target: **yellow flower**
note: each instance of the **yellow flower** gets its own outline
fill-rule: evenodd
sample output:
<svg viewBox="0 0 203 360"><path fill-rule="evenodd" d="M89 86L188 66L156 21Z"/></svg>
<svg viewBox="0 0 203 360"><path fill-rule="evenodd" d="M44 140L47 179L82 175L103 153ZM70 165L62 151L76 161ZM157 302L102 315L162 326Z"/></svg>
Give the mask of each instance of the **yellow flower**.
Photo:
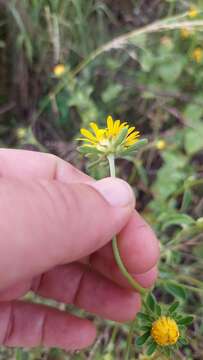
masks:
<svg viewBox="0 0 203 360"><path fill-rule="evenodd" d="M193 51L192 56L193 60L197 63L200 63L202 61L203 57L203 52L202 48L198 47Z"/></svg>
<svg viewBox="0 0 203 360"><path fill-rule="evenodd" d="M189 38L192 33L191 29L187 28L188 27L183 27L180 31L181 37L185 39L188 38Z"/></svg>
<svg viewBox="0 0 203 360"><path fill-rule="evenodd" d="M176 344L178 340L180 335L178 326L175 320L169 317L163 316L162 316L158 319L152 324L151 335L156 343L161 346L166 346Z"/></svg>
<svg viewBox="0 0 203 360"><path fill-rule="evenodd" d="M19 127L16 132L17 138L20 140L24 139L27 133L27 129L23 127Z"/></svg>
<svg viewBox="0 0 203 360"><path fill-rule="evenodd" d="M131 127L125 122L121 123L120 120L113 120L111 116L108 116L107 119L106 128L99 128L96 123L92 122L90 123L91 131L83 128L80 131L84 138L80 139L86 142L89 147L94 147L102 151L113 146L116 139L121 133L124 128L128 130L122 143L123 148L127 148L135 144L138 140L140 135L138 131L135 131L135 127Z"/></svg>
<svg viewBox="0 0 203 360"><path fill-rule="evenodd" d="M188 16L191 18L193 18L197 17L198 13L199 13L198 9L194 6L191 6L188 12Z"/></svg>
<svg viewBox="0 0 203 360"><path fill-rule="evenodd" d="M53 72L56 77L59 77L64 74L65 70L65 66L63 64L59 64L55 66L53 70Z"/></svg>
<svg viewBox="0 0 203 360"><path fill-rule="evenodd" d="M165 140L160 139L160 140L157 141L155 145L158 150L164 150L166 148L166 144Z"/></svg>

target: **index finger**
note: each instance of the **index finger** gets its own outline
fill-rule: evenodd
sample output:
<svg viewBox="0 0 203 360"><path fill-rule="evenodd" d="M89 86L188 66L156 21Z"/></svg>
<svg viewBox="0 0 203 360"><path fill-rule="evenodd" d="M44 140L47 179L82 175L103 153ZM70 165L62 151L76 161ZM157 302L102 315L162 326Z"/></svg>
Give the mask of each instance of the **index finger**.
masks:
<svg viewBox="0 0 203 360"><path fill-rule="evenodd" d="M5 149L0 149L0 177L9 177L21 179L37 179L56 180L61 181L67 183L72 182L81 182L86 183L92 180L89 176L80 171L70 164L56 156L51 154L32 151L25 150Z"/></svg>

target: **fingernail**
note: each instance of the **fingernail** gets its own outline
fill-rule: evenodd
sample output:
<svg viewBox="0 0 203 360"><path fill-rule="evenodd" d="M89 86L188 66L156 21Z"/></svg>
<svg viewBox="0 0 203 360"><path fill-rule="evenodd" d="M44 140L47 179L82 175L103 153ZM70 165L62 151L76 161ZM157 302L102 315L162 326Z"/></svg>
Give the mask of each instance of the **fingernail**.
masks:
<svg viewBox="0 0 203 360"><path fill-rule="evenodd" d="M96 190L100 192L100 193L111 206L118 206L123 207L130 206L134 206L135 200L133 192L130 186L124 181L120 179L116 178L106 178L93 183L92 182L92 186L97 189Z"/></svg>

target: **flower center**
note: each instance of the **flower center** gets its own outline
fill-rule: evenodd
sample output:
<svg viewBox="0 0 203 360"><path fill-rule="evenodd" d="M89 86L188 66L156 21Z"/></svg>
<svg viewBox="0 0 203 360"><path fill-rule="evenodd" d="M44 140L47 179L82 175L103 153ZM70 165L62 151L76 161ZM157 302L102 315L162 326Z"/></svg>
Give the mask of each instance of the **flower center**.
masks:
<svg viewBox="0 0 203 360"><path fill-rule="evenodd" d="M177 342L180 335L179 330L177 324L173 318L162 316L152 324L151 335L157 344L161 345L162 346L166 346L175 344Z"/></svg>

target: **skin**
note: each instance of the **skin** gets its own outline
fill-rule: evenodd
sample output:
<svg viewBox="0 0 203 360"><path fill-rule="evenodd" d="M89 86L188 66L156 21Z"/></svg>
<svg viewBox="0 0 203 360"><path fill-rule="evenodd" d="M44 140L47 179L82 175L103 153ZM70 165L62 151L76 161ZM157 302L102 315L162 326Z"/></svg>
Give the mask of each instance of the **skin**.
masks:
<svg viewBox="0 0 203 360"><path fill-rule="evenodd" d="M121 180L108 178L97 182L64 161L52 155L27 151L0 149L0 231L1 235L0 246L0 344L11 347L16 346L34 347L40 345L51 347L60 347L66 350L82 349L92 344L95 339L96 333L94 324L86 319L82 319L54 308L18 299L30 290L44 297L68 304L74 304L78 307L105 318L120 322L132 320L140 308L140 295L132 290L116 266L112 253L111 238L118 233L118 242L121 256L128 270L143 287L150 287L154 282L157 275L156 265L159 257L158 241L150 227L134 209L135 201L133 194L127 183Z"/></svg>

